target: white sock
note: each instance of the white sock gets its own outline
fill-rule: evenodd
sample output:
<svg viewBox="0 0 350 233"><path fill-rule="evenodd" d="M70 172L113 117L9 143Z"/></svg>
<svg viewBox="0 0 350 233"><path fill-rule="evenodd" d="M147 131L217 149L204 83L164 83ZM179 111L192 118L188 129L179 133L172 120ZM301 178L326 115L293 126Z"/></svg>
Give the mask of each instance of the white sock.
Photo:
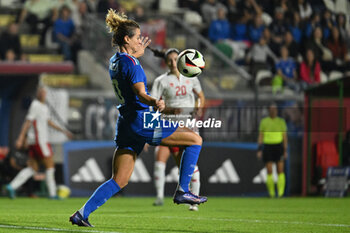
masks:
<svg viewBox="0 0 350 233"><path fill-rule="evenodd" d="M48 190L49 196L50 197L55 197L56 195L56 185L54 173L55 173L55 168L48 168L46 171L46 182Z"/></svg>
<svg viewBox="0 0 350 233"><path fill-rule="evenodd" d="M22 185L30 178L35 174L35 171L30 167L25 167L27 168L22 169L11 182L10 185L15 191L17 189Z"/></svg>
<svg viewBox="0 0 350 233"><path fill-rule="evenodd" d="M193 194L198 195L199 195L200 189L200 173L197 165L196 165L190 184L190 189Z"/></svg>
<svg viewBox="0 0 350 233"><path fill-rule="evenodd" d="M156 190L157 196L157 198L164 198L164 194L165 178L165 172L166 164L162 162L158 161L156 161L154 165L154 182Z"/></svg>

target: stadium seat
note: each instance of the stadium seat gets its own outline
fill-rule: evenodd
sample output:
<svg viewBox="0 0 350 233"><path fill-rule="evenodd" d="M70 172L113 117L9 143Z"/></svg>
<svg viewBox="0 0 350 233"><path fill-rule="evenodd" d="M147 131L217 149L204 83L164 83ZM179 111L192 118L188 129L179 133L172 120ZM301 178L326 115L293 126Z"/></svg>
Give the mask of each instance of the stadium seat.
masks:
<svg viewBox="0 0 350 233"><path fill-rule="evenodd" d="M271 81L273 77L273 75L271 71L269 70L259 70L257 73L255 80L255 84L258 86L271 86Z"/></svg>
<svg viewBox="0 0 350 233"><path fill-rule="evenodd" d="M10 23L15 21L15 16L13 15L1 14L0 17L0 27L7 27Z"/></svg>
<svg viewBox="0 0 350 233"><path fill-rule="evenodd" d="M88 86L89 81L89 77L86 75L63 74L62 74L44 74L40 76L42 83L50 87L56 87L75 88L79 87L79 88Z"/></svg>
<svg viewBox="0 0 350 233"><path fill-rule="evenodd" d="M40 36L38 35L23 34L21 35L20 36L20 40L21 46L25 48L27 47L31 48L35 48L39 47Z"/></svg>
<svg viewBox="0 0 350 233"><path fill-rule="evenodd" d="M318 168L321 169L322 173L322 178L325 178L327 173L327 169L330 167L339 165L339 157L335 142L326 140L324 141L320 141L316 143L316 161L315 165L317 169Z"/></svg>
<svg viewBox="0 0 350 233"><path fill-rule="evenodd" d="M320 81L321 83L325 83L328 82L328 77L325 73L321 71L320 76Z"/></svg>
<svg viewBox="0 0 350 233"><path fill-rule="evenodd" d="M63 55L44 54L29 54L28 57L29 62L34 63L46 63L59 62L63 62L64 60Z"/></svg>
<svg viewBox="0 0 350 233"><path fill-rule="evenodd" d="M51 28L49 28L46 33L45 36L45 44L46 48L53 49L54 49L54 50L59 48L59 44L55 42L54 43L53 36L53 29Z"/></svg>
<svg viewBox="0 0 350 233"><path fill-rule="evenodd" d="M333 80L338 79L343 77L343 73L339 71L334 70L330 72L329 76L329 80Z"/></svg>

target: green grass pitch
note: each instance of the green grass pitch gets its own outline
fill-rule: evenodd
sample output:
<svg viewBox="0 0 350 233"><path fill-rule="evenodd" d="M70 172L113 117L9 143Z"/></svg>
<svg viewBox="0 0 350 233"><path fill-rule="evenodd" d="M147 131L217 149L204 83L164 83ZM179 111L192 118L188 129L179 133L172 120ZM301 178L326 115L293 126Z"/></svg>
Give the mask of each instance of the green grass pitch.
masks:
<svg viewBox="0 0 350 233"><path fill-rule="evenodd" d="M175 205L170 198L166 199L164 206L158 207L152 206L153 198L129 197L119 197L113 198L91 215L89 219L96 228L84 228L71 225L68 221L69 216L85 202L88 198L71 198L60 201L56 200L20 198L13 200L2 197L0 201L0 232L32 233L37 232L87 232L116 233L143 232L152 233L169 232L173 233L180 232L199 232L203 233L210 232L256 232L260 233L287 232L313 232L317 233L324 232L330 233L337 232L350 232L350 198L283 198L279 199L257 198L228 198L210 197L207 203L201 205L198 212L189 212L187 205Z"/></svg>

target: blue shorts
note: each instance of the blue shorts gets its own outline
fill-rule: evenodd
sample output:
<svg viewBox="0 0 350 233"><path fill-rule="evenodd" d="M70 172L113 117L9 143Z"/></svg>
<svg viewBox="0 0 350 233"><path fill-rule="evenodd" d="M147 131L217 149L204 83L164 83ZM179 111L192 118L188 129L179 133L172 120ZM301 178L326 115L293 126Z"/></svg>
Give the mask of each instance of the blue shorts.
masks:
<svg viewBox="0 0 350 233"><path fill-rule="evenodd" d="M159 145L163 139L169 136L176 131L177 128L178 127L167 123L165 128L162 123L157 128L149 128L145 127L144 116L144 111L140 111L130 116L119 116L116 125L116 133L115 140L117 149L128 149L140 154L144 147L145 143L155 146Z"/></svg>

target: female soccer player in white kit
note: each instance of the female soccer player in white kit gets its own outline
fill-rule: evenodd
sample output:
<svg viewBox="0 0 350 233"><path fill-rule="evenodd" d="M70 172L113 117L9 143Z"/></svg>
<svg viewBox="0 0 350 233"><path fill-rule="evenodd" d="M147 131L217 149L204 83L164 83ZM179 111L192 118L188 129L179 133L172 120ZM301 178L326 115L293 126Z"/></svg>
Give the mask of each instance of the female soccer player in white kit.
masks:
<svg viewBox="0 0 350 233"><path fill-rule="evenodd" d="M205 98L199 81L197 77L192 78L188 78L180 74L177 68L176 62L179 52L176 48L166 50L164 58L169 69L169 71L155 79L151 92L151 96L157 99L164 99L167 109L162 113L182 115L184 118L180 117L181 119L177 118L177 120L186 120L191 115L200 115L202 107L204 106ZM154 205L163 205L165 178L165 173L166 163L171 153L173 155L178 166L179 166L183 149L179 147L156 146L155 154L156 158L154 166L154 180L157 196ZM192 193L199 196L200 182L200 174L197 166L196 165L190 184ZM197 205L191 205L189 210L196 211L198 210Z"/></svg>
<svg viewBox="0 0 350 233"><path fill-rule="evenodd" d="M49 134L48 133L48 126L49 126L65 134L68 138L72 139L73 134L69 131L57 125L52 121L50 119L50 112L48 107L45 102L46 100L46 89L41 86L37 89L36 99L32 101L25 122L24 122L19 136L16 142L17 149L22 148L25 143L26 137L29 145L29 155L28 166L20 171L14 179L6 187L6 188L11 199L15 197L15 191L37 172L39 167L39 163L43 163L46 169L46 182L50 199L56 198L56 184L54 175L55 171L52 148L48 141Z"/></svg>

